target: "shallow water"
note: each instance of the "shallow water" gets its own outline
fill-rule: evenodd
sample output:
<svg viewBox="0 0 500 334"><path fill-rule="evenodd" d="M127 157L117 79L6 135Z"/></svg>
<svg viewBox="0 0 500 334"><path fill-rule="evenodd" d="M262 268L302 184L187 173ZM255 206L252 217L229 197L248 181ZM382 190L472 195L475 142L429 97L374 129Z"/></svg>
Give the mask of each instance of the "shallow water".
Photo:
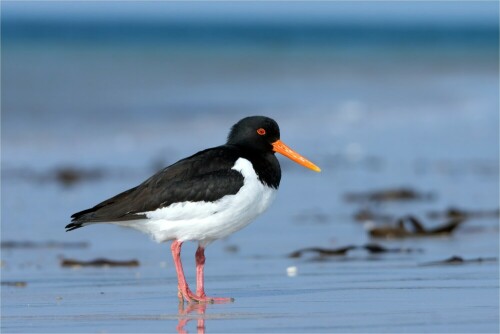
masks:
<svg viewBox="0 0 500 334"><path fill-rule="evenodd" d="M454 206L471 210L498 209L498 48L484 45L471 51L467 39L442 46L434 44L431 39L413 47L385 46L322 48L315 44L302 47L301 43L270 48L245 44L234 48L218 46L210 48L124 45L58 44L57 40L42 46L32 41L10 42L2 50L2 241L86 241L89 248L2 249L2 282L23 281L26 287L2 286L2 332L152 332L199 331L216 332L499 332L498 261L455 265L424 266L456 255L468 259L499 257L499 226L497 217L466 220L452 236L395 240L369 240L365 224L354 221L353 213L366 206L342 200L345 193L404 186L437 195L434 200L365 204L377 212L398 217L412 213L433 227L445 221L428 219L425 213ZM316 174L280 158L284 174L276 202L263 216L244 230L207 248L207 293L236 298L232 304L178 307L176 293L177 283L168 245L157 245L135 231L108 225L92 226L69 233L63 232L71 214L139 183L159 168L198 150L223 143L229 127L243 115L266 114L279 121L283 140L319 165L324 172ZM359 249L338 257L316 261L312 255L294 259L287 256L300 248L363 245L372 241L388 247L418 248L421 252L371 255ZM102 257L118 260L139 259L139 268L61 268L60 257L87 260ZM102 177L65 186L46 176L61 166L102 169ZM194 244L186 244L182 250L188 279L194 281ZM296 276L287 275L288 267L296 267Z"/></svg>

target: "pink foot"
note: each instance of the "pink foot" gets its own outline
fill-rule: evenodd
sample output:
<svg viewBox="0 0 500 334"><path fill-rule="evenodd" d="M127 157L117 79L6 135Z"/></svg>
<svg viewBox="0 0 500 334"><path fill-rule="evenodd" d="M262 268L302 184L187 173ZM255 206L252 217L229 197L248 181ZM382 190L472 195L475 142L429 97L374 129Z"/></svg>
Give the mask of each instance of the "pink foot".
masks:
<svg viewBox="0 0 500 334"><path fill-rule="evenodd" d="M205 261L204 248L201 246L199 246L196 252L196 257L195 255L196 263L196 277L197 281L196 300L200 303L215 303L220 304L234 302L234 298L216 297L210 297L206 296L204 289L204 269Z"/></svg>
<svg viewBox="0 0 500 334"><path fill-rule="evenodd" d="M187 286L183 288L179 288L178 294L179 300L182 303L184 300L189 303L194 302L198 302L199 298L197 295L195 295Z"/></svg>
<svg viewBox="0 0 500 334"><path fill-rule="evenodd" d="M234 298L220 297L210 297L206 296L200 297L201 296L196 296L196 298L195 298L198 303L205 303L218 304L222 304L234 302Z"/></svg>
<svg viewBox="0 0 500 334"><path fill-rule="evenodd" d="M234 301L234 298L212 297L207 297L204 291L204 267L205 261L204 248L199 245L196 255L196 266L197 288L196 295L189 288L185 278L180 255L182 243L181 241L176 240L171 244L171 249L177 274L178 282L178 292L179 302L183 303L185 299L187 302L206 303L229 303Z"/></svg>
<svg viewBox="0 0 500 334"><path fill-rule="evenodd" d="M180 291L179 292L178 294L181 301L183 299L190 303L192 302L199 303L220 304L234 302L234 298L216 297L209 297L205 295L198 296L193 293L188 289L187 288L184 292Z"/></svg>

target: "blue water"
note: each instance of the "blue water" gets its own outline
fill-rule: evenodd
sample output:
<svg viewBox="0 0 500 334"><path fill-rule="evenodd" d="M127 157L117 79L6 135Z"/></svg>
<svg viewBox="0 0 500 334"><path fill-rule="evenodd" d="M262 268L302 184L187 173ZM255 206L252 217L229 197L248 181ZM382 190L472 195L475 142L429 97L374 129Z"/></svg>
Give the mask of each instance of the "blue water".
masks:
<svg viewBox="0 0 500 334"><path fill-rule="evenodd" d="M426 212L454 206L474 210L499 208L499 142L498 23L473 26L435 25L312 24L299 25L241 24L184 25L153 22L24 21L2 20L2 240L61 241L89 241L88 249L2 250L2 281L26 280L26 288L2 286L2 332L172 332L185 319L187 331L195 331L199 320L208 332L498 332L498 262L455 266L424 267L420 264L459 255L465 258L499 257L498 218L468 220L452 237L379 242L386 246L420 248L422 253L369 255L360 251L341 258L321 262L287 258L287 254L307 246L335 247L370 242L364 226L351 217L361 206L343 201L344 193L405 185L438 195L434 201L380 204L375 210L396 216L415 214L429 227L443 222L426 219ZM316 174L280 158L284 175L277 200L267 213L246 229L207 249L207 292L236 298L235 303L178 311L175 275L167 245L157 245L137 232L113 226L94 226L69 233L63 232L71 214L141 182L159 168L202 149L223 143L230 126L243 116L265 114L279 121L283 141L322 167L323 173ZM59 257L87 258L138 259L142 266L130 269L68 269L59 267ZM61 166L103 169L103 178L81 182L69 187L42 178ZM183 253L188 277L192 282L195 245L186 245ZM287 267L297 266L297 277L287 277ZM314 220L316 212L327 218L321 221Z"/></svg>

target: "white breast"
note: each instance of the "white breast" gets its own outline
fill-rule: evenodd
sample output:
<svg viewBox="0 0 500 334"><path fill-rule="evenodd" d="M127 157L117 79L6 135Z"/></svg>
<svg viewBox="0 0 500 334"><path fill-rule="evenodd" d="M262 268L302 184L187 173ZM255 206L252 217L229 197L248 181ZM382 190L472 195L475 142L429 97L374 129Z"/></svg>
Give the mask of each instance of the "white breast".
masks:
<svg viewBox="0 0 500 334"><path fill-rule="evenodd" d="M192 240L199 241L203 246L215 240L223 238L243 228L269 207L276 195L276 189L266 186L260 182L250 162L240 157L232 168L238 171L244 176L244 184L236 194L225 196L214 202L187 202L175 203L163 208L145 213L148 219L143 220L119 222L118 224L131 227L149 234L158 242L162 242L175 239L182 241Z"/></svg>

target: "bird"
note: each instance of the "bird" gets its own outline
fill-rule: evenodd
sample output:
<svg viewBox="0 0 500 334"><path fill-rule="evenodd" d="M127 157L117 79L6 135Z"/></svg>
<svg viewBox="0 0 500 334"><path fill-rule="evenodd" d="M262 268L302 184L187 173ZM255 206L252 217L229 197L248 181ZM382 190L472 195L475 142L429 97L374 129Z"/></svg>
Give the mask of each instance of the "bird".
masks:
<svg viewBox="0 0 500 334"><path fill-rule="evenodd" d="M233 302L233 298L207 296L204 287L205 248L214 241L224 238L245 227L268 208L275 198L281 179L281 168L275 153L280 153L297 163L319 173L320 168L293 150L280 139L280 130L278 124L273 119L263 116L250 116L242 119L232 126L225 144L203 150L164 168L137 186L120 193L88 209L75 213L71 217L71 223L65 227L67 231L98 223L110 223L135 229L150 235L158 243L171 241L171 251L177 275L179 300L196 303L220 303ZM199 243L195 254L196 266L196 293L190 289L185 277L181 259L181 247L185 241L193 241Z"/></svg>

